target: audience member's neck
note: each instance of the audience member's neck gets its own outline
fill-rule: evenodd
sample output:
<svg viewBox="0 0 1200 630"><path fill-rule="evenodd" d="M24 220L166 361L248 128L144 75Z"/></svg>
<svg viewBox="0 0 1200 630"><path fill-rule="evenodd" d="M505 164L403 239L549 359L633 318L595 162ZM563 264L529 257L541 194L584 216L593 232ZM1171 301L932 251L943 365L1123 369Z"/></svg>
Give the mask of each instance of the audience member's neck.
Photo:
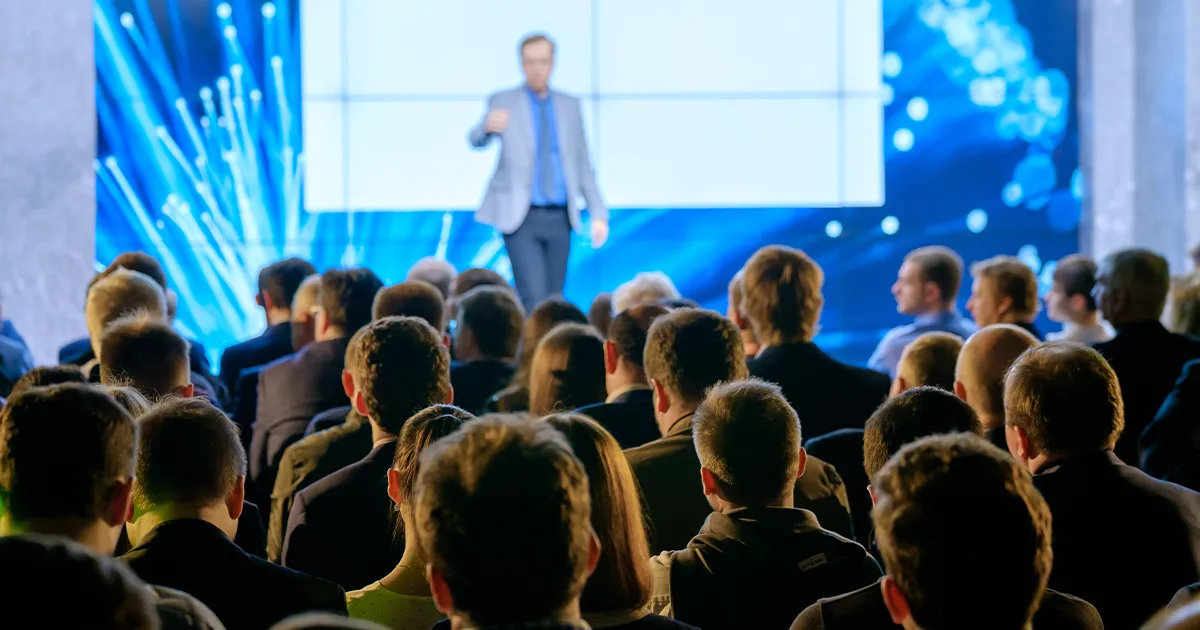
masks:
<svg viewBox="0 0 1200 630"><path fill-rule="evenodd" d="M648 383L644 370L629 364L623 360L618 360L617 368L614 373L606 375L606 391L609 396L637 387L647 387Z"/></svg>
<svg viewBox="0 0 1200 630"><path fill-rule="evenodd" d="M666 412L656 415L661 435L666 436L676 424L685 417L694 414L699 405L699 404L672 405Z"/></svg>
<svg viewBox="0 0 1200 630"><path fill-rule="evenodd" d="M456 360L464 363L488 361L507 363L512 363L513 357L502 357L489 355L482 352L477 347L470 344L461 344L455 348Z"/></svg>
<svg viewBox="0 0 1200 630"><path fill-rule="evenodd" d="M1093 454L1095 453L1043 453L1034 458L1025 460L1027 466L1031 474L1037 474L1062 462L1077 457Z"/></svg>
<svg viewBox="0 0 1200 630"><path fill-rule="evenodd" d="M740 504L728 501L721 497L717 496L717 502L716 511L723 514L727 514L735 510L746 508L794 508L794 485L789 485L788 489L776 499L768 501L751 504Z"/></svg>
<svg viewBox="0 0 1200 630"><path fill-rule="evenodd" d="M114 528L100 519L70 518L56 518L34 519L20 523L14 522L9 514L4 514L0 519L0 537L30 533L63 537L80 544L100 556L111 556L116 546L116 538Z"/></svg>
<svg viewBox="0 0 1200 630"><path fill-rule="evenodd" d="M386 576L380 580L381 585L391 592L413 596L428 597L432 595L425 574L426 564L415 535L406 535L403 555L397 566ZM403 521L405 532L415 532L415 523L410 510L402 509L400 513Z"/></svg>
<svg viewBox="0 0 1200 630"><path fill-rule="evenodd" d="M1098 311L1085 311L1080 314L1072 318L1069 323L1077 327L1090 328L1096 327L1100 325L1100 315Z"/></svg>
<svg viewBox="0 0 1200 630"><path fill-rule="evenodd" d="M955 306L953 302L944 304L935 303L927 305L919 312L913 315L918 318L923 317L931 317L955 311Z"/></svg>
<svg viewBox="0 0 1200 630"><path fill-rule="evenodd" d="M1157 316L1150 314L1128 313L1115 313L1110 317L1109 322L1114 328L1119 329L1125 327L1159 323L1161 315Z"/></svg>
<svg viewBox="0 0 1200 630"><path fill-rule="evenodd" d="M266 317L268 326L274 326L291 322L291 309L281 309L273 308L266 310Z"/></svg>
<svg viewBox="0 0 1200 630"><path fill-rule="evenodd" d="M230 518L227 506L223 502L201 507L176 504L165 504L154 507L126 526L128 536L132 545L137 546L151 530L162 523L181 520L199 520L204 521L218 528L231 540L236 536L237 520Z"/></svg>
<svg viewBox="0 0 1200 630"><path fill-rule="evenodd" d="M375 420L368 418L371 426L373 444L379 444L386 441L393 441L397 440L397 436L383 429Z"/></svg>
<svg viewBox="0 0 1200 630"><path fill-rule="evenodd" d="M761 346L759 343L752 330L747 329L743 329L740 331L744 352L746 357L755 357L761 350Z"/></svg>
<svg viewBox="0 0 1200 630"><path fill-rule="evenodd" d="M338 327L330 327L323 331L317 331L314 337L314 341L319 342L331 341L333 340L340 339L347 336L344 330Z"/></svg>
<svg viewBox="0 0 1200 630"><path fill-rule="evenodd" d="M1005 423L1004 413L995 413L987 412L975 409L976 413L979 418L982 428L986 431L990 431L1003 428Z"/></svg>
<svg viewBox="0 0 1200 630"><path fill-rule="evenodd" d="M511 627L524 624L532 624L541 622L556 621L577 625L584 622L580 611L579 598L575 597L569 604L558 611L542 619L511 620L503 622L491 623L480 623L473 620L467 615L463 613L458 613L453 616L451 625L453 630L482 629L501 627Z"/></svg>

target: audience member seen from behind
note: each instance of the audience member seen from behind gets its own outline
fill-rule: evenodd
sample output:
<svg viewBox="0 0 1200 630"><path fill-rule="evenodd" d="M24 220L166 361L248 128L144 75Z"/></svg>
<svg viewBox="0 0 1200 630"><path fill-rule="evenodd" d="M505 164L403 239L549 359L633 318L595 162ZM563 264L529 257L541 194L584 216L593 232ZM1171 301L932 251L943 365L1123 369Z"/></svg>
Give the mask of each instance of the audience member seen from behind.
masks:
<svg viewBox="0 0 1200 630"><path fill-rule="evenodd" d="M649 385L644 366L644 352L649 328L657 318L669 313L667 308L657 305L642 305L623 311L613 320L604 348L605 387L607 396L604 402L581 407L577 411L594 419L610 433L623 448L633 448L661 437L654 414L653 392Z"/></svg>
<svg viewBox="0 0 1200 630"><path fill-rule="evenodd" d="M614 313L619 313L635 306L647 304L658 304L665 300L678 299L681 295L668 275L660 271L639 272L634 278L618 286L612 295L612 309Z"/></svg>
<svg viewBox="0 0 1200 630"><path fill-rule="evenodd" d="M742 337L744 350L746 357L751 358L757 355L760 349L760 345L745 313L743 305L745 295L744 282L744 270L739 270L728 285L728 303L726 315L738 328Z"/></svg>
<svg viewBox="0 0 1200 630"><path fill-rule="evenodd" d="M893 381L891 393L894 395L915 387L929 386L939 388L949 392L953 391L956 365L964 343L962 338L949 333L932 332L921 335L905 347L896 370L896 377Z"/></svg>
<svg viewBox="0 0 1200 630"><path fill-rule="evenodd" d="M246 461L235 426L222 412L199 398L167 400L139 419L140 438L133 492L134 509L126 529L134 548L121 557L143 580L188 592L212 609L228 629L264 629L293 614L314 609L346 614L344 594L338 585L275 565L245 553L232 542L243 507Z"/></svg>
<svg viewBox="0 0 1200 630"><path fill-rule="evenodd" d="M100 370L101 383L108 385L127 384L138 390L147 400L156 401L171 395L191 398L195 389L191 383L188 365L187 342L162 321L143 315L136 315L117 320L106 328L102 340L103 351L101 355Z"/></svg>
<svg viewBox="0 0 1200 630"><path fill-rule="evenodd" d="M821 597L835 595L864 586L880 578L880 568L861 545L822 528L812 511L794 508L794 484L805 473L806 454L801 445L801 426L796 414L776 386L755 379L718 385L711 389L694 416L694 442L701 466L700 479L703 491L714 512L682 551L666 551L653 559L654 585L652 608L699 627L714 630L742 628L781 628L787 626L804 608Z"/></svg>
<svg viewBox="0 0 1200 630"><path fill-rule="evenodd" d="M961 316L957 310L956 303L964 275L962 258L951 249L940 246L928 246L911 251L906 255L891 289L899 314L915 318L912 323L893 328L883 337L868 363L869 368L889 374L894 379L904 349L920 336L932 332L943 332L964 339L975 331L975 325Z"/></svg>
<svg viewBox="0 0 1200 630"><path fill-rule="evenodd" d="M255 297L256 304L263 309L267 327L260 335L229 347L222 353L220 364L220 378L230 392L236 391L238 379L244 369L266 364L293 352L291 338L292 304L301 283L307 278L316 274L316 270L310 262L297 258L288 258L268 265L259 272L257 283L258 291Z"/></svg>
<svg viewBox="0 0 1200 630"><path fill-rule="evenodd" d="M1109 340L1113 335L1112 329L1101 319L1098 305L1093 295L1098 270L1096 264L1091 258L1078 254L1065 257L1056 265L1051 287L1045 298L1047 314L1051 320L1064 324L1061 332L1048 334L1046 339L1068 341L1089 345Z"/></svg>
<svg viewBox="0 0 1200 630"><path fill-rule="evenodd" d="M101 388L107 393L123 408L136 419L151 409L153 405L136 389L130 386L124 385L111 385Z"/></svg>
<svg viewBox="0 0 1200 630"><path fill-rule="evenodd" d="M550 413L568 411L579 407L603 402L605 395L604 340L588 324L568 324L558 325L540 341L532 365L530 383L530 413L538 416Z"/></svg>
<svg viewBox="0 0 1200 630"><path fill-rule="evenodd" d="M426 562L416 538L413 511L414 488L423 452L433 443L457 430L474 416L456 407L445 405L434 405L419 412L406 422L399 433L393 462L387 473L387 495L394 504L394 509L398 516L396 535L403 543L403 555L393 569L385 577L358 590L346 593L350 617L377 622L393 630L428 629L443 616L434 603L425 574Z"/></svg>
<svg viewBox="0 0 1200 630"><path fill-rule="evenodd" d="M86 320L93 356L99 358L104 331L109 325L125 316L136 314L166 322L166 303L161 287L142 273L119 269L97 281L89 290L86 308ZM80 368L91 382L99 382L99 360L94 358Z"/></svg>
<svg viewBox="0 0 1200 630"><path fill-rule="evenodd" d="M458 406L472 413L482 413L489 399L509 383L515 370L513 363L518 353L524 316L523 306L510 289L492 286L482 286L471 290L458 298L455 316L457 322L453 348L455 360L451 368L451 380Z"/></svg>
<svg viewBox="0 0 1200 630"><path fill-rule="evenodd" d="M973 282L971 295L966 306L980 328L996 324L1010 324L1024 329L1040 341L1045 337L1033 322L1040 309L1037 278L1032 268L1014 256L997 256L975 263L971 268Z"/></svg>
<svg viewBox="0 0 1200 630"><path fill-rule="evenodd" d="M749 363L749 374L780 385L784 395L805 423L807 436L815 437L843 428L860 428L873 411L886 398L891 383L887 375L871 370L846 365L831 357L814 343L824 299L822 294L823 272L817 263L802 251L782 246L768 246L759 250L744 267L745 302L744 309L762 349Z"/></svg>
<svg viewBox="0 0 1200 630"><path fill-rule="evenodd" d="M1192 336L1200 336L1200 274L1195 273L1173 280L1172 284L1170 304L1170 331L1177 333Z"/></svg>
<svg viewBox="0 0 1200 630"><path fill-rule="evenodd" d="M400 559L401 551L395 546L391 519L394 509L382 485L393 462L399 432L411 416L434 404L451 404L454 395L449 380L449 356L440 336L425 320L415 317L386 317L370 324L354 338L359 364L351 371L355 376L352 402L355 410L369 420L374 447L363 459L330 475L298 493L289 516L282 554L282 565L333 581L349 589L364 586L391 570Z"/></svg>
<svg viewBox="0 0 1200 630"><path fill-rule="evenodd" d="M1101 263L1094 295L1104 317L1117 330L1114 338L1095 346L1116 373L1124 405L1125 428L1115 447L1115 454L1124 462L1135 466L1139 460L1138 442L1142 433L1151 422L1182 373L1184 365L1189 361L1200 358L1200 340L1170 332L1160 323L1170 287L1169 263L1162 256L1145 249L1128 249L1109 255Z"/></svg>
<svg viewBox="0 0 1200 630"><path fill-rule="evenodd" d="M372 306L372 321L391 316L408 316L423 319L440 334L444 332L446 321L445 301L433 285L421 280L408 280L398 284L382 288L375 295Z"/></svg>
<svg viewBox="0 0 1200 630"><path fill-rule="evenodd" d="M1006 450L1004 396L1004 381L1006 373L1014 361L1023 353L1039 343L1033 335L1013 325L993 325L984 328L969 338L961 351L956 365L954 391L955 395L967 402L977 414L983 427L984 437L998 447Z"/></svg>
<svg viewBox="0 0 1200 630"><path fill-rule="evenodd" d="M13 387L11 395L14 398L23 391L36 387L46 387L59 384L74 383L85 383L86 379L78 367L71 365L63 365L61 366L39 366L24 374Z"/></svg>
<svg viewBox="0 0 1200 630"><path fill-rule="evenodd" d="M1107 628L1119 630L1138 627L1184 586L1200 581L1200 494L1153 478L1123 463L1111 450L1123 428L1123 408L1117 376L1097 351L1067 342L1053 342L1027 351L1014 363L1007 377L1005 391L1006 428L1009 450L1034 475L1033 482L1047 502L1054 519L1054 565L1049 584L1054 588L1086 599L1098 608Z"/></svg>
<svg viewBox="0 0 1200 630"><path fill-rule="evenodd" d="M417 261L408 271L406 279L410 281L417 280L426 282L436 288L441 295L444 301L450 299L452 288L458 274L454 265L446 260L435 257L426 257Z"/></svg>
<svg viewBox="0 0 1200 630"><path fill-rule="evenodd" d="M504 288L516 294L515 289L505 278L493 270L484 268L470 268L458 274L452 284L450 297L447 301L448 311L452 313L456 312L458 299L474 288L481 286L495 286Z"/></svg>
<svg viewBox="0 0 1200 630"><path fill-rule="evenodd" d="M597 295L594 299L587 314L588 321L602 336L607 337L609 329L613 319L612 305L612 294L605 292Z"/></svg>
<svg viewBox="0 0 1200 630"><path fill-rule="evenodd" d="M540 341L557 325L563 323L587 324L587 316L570 302L557 298L550 298L540 304L530 313L523 326L516 371L509 385L499 392L489 400L488 410L509 413L527 411L529 407L529 392L531 371L534 355Z"/></svg>
<svg viewBox="0 0 1200 630"><path fill-rule="evenodd" d="M544 419L566 437L576 457L580 459L588 478L592 509L591 522L602 551L599 561L584 589L580 602L583 617L592 627L627 630L686 628L690 626L648 613L646 606L650 601L651 571L645 560L649 554L636 482L618 443L602 426L589 417L577 414L555 414Z"/></svg>
<svg viewBox="0 0 1200 630"><path fill-rule="evenodd" d="M422 460L415 491L415 522L436 607L451 619L455 628L535 627L545 630L575 630L581 627L580 596L599 559L600 547L590 523L590 501L587 474L561 434L544 421L481 417L432 445Z"/></svg>

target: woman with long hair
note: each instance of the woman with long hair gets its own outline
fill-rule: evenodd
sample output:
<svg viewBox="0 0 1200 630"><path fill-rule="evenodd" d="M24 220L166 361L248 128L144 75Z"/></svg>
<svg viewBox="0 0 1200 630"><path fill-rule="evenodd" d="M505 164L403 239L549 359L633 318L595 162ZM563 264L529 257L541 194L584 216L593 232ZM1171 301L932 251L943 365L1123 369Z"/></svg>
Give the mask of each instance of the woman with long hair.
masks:
<svg viewBox="0 0 1200 630"><path fill-rule="evenodd" d="M488 411L509 413L526 411L529 407L529 386L533 359L537 347L542 338L560 323L569 322L587 324L587 316L578 308L569 302L559 298L551 298L540 303L526 319L523 326L517 369L509 385L491 398L488 407Z"/></svg>
<svg viewBox="0 0 1200 630"><path fill-rule="evenodd" d="M566 323L557 326L541 340L535 352L530 371L529 390L529 412L534 415L570 411L588 405L603 402L606 397L606 380L603 338L589 325Z"/></svg>

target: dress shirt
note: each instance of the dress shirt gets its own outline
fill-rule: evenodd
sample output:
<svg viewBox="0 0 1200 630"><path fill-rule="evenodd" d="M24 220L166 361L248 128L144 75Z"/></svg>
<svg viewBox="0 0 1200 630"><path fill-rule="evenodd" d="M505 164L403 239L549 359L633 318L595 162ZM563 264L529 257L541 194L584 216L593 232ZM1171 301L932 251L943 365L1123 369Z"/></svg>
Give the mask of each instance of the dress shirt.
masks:
<svg viewBox="0 0 1200 630"><path fill-rule="evenodd" d="M535 157L532 187L531 206L567 206L567 190L560 157L560 150L553 98L553 92L548 93L544 98L526 86L526 92L529 97L533 122ZM541 164L541 158L537 150L543 135L549 133L551 179L553 183L553 195L548 198L542 188L540 176L545 165ZM543 129L543 119L548 120L551 124Z"/></svg>
<svg viewBox="0 0 1200 630"><path fill-rule="evenodd" d="M1046 337L1047 341L1069 341L1091 346L1096 343L1107 341L1113 337L1114 331L1105 321L1096 324L1082 325L1071 322L1065 322L1061 332L1055 333L1048 333Z"/></svg>
<svg viewBox="0 0 1200 630"><path fill-rule="evenodd" d="M947 332L965 339L978 330L973 322L962 317L956 309L923 314L916 317L913 323L893 328L886 334L869 360L868 367L877 371L883 372L894 378L899 361L905 347L921 335L931 332Z"/></svg>

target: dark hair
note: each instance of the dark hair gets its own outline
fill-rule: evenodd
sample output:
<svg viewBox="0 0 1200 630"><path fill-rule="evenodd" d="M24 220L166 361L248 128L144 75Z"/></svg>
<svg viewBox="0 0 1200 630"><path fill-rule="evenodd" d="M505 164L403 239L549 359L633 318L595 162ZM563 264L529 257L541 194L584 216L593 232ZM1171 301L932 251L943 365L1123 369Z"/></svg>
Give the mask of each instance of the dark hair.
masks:
<svg viewBox="0 0 1200 630"><path fill-rule="evenodd" d="M657 300L656 304L670 309L687 308L700 308L699 303L689 298L683 297L668 297Z"/></svg>
<svg viewBox="0 0 1200 630"><path fill-rule="evenodd" d="M484 356L501 359L511 359L517 355L525 316L523 307L510 290L494 286L478 286L459 297L457 305L458 310L457 317L460 326L459 335L463 333L462 329L470 329L479 350Z"/></svg>
<svg viewBox="0 0 1200 630"><path fill-rule="evenodd" d="M947 391L932 387L916 387L886 400L870 417L865 424L863 440L864 446L864 466L868 479L873 480L888 460L904 446L926 436L950 433L969 433L982 436L983 430L977 415L967 403Z"/></svg>
<svg viewBox="0 0 1200 630"><path fill-rule="evenodd" d="M165 292L168 288L166 275L160 263L147 253L138 251L119 253L102 273L93 279L93 283L109 275L117 269L122 268L144 274L152 280Z"/></svg>
<svg viewBox="0 0 1200 630"><path fill-rule="evenodd" d="M35 518L100 518L110 502L113 483L133 478L138 431L132 416L111 397L98 388L82 384L63 384L44 388L32 388L10 398L0 414L0 484L4 497L4 506L15 521L25 521Z"/></svg>
<svg viewBox="0 0 1200 630"><path fill-rule="evenodd" d="M873 515L881 555L888 574L904 596L916 625L928 630L971 628L997 630L1027 627L1040 600L1051 570L1051 515L1046 503L1033 485L1031 478L1009 455L978 437L963 435L929 436L904 447L879 471L873 486L877 499Z"/></svg>
<svg viewBox="0 0 1200 630"><path fill-rule="evenodd" d="M587 324L564 323L557 326L539 342L532 365L529 392L530 398L529 411L536 415L569 410L604 401L606 396L603 338Z"/></svg>
<svg viewBox="0 0 1200 630"><path fill-rule="evenodd" d="M670 312L668 308L657 304L634 306L618 314L612 321L609 331L609 339L614 345L617 355L632 365L641 368L644 363L644 353L649 329L656 319Z"/></svg>
<svg viewBox="0 0 1200 630"><path fill-rule="evenodd" d="M421 318L440 333L445 327L445 305L443 297L436 287L422 280L409 280L380 289L374 298L371 317L375 320L390 316L408 316Z"/></svg>
<svg viewBox="0 0 1200 630"><path fill-rule="evenodd" d="M427 257L420 260L411 267L406 276L406 280L422 280L434 286L439 292L444 300L448 299L451 295L451 289L458 273L453 264L445 260L434 257Z"/></svg>
<svg viewBox="0 0 1200 630"><path fill-rule="evenodd" d="M602 554L582 593L580 605L584 614L642 609L649 600L652 581L650 567L646 561L650 554L637 483L620 445L612 435L593 419L580 414L557 414L544 417L546 421L565 436L577 458L581 461L588 477L592 510L591 523L600 543Z"/></svg>
<svg viewBox="0 0 1200 630"><path fill-rule="evenodd" d="M824 277L822 268L803 251L785 246L772 245L759 249L745 265L743 272L744 299L743 309L758 340L766 345L797 341L810 341L816 334L824 300L822 292Z"/></svg>
<svg viewBox="0 0 1200 630"><path fill-rule="evenodd" d="M613 320L613 305L612 294L605 292L597 295L593 300L589 308L587 315L588 322L603 336L607 337Z"/></svg>
<svg viewBox="0 0 1200 630"><path fill-rule="evenodd" d="M551 45L552 55L557 47L554 41L546 35L542 33L535 33L529 35L522 39L519 46L519 54L522 54L526 46L534 43L545 42Z"/></svg>
<svg viewBox="0 0 1200 630"><path fill-rule="evenodd" d="M955 301L961 286L964 268L963 260L956 252L949 248L942 246L929 246L916 249L907 254L904 260L913 262L920 268L922 281L936 284L941 295L941 302L949 305Z"/></svg>
<svg viewBox="0 0 1200 630"><path fill-rule="evenodd" d="M398 436L392 468L397 471L399 479L399 493L404 502L404 506L411 508L415 485L420 469L420 456L434 442L456 431L467 422L475 419L474 415L460 408L445 404L436 404L418 412L406 421ZM402 541L404 525L403 519L396 519L396 539Z"/></svg>
<svg viewBox="0 0 1200 630"><path fill-rule="evenodd" d="M425 559L447 584L457 608L479 624L504 624L549 618L581 593L587 577L591 535L589 486L586 472L561 433L542 420L492 416L474 420L455 433L433 444L423 455L416 488L415 521Z"/></svg>
<svg viewBox="0 0 1200 630"><path fill-rule="evenodd" d="M170 503L205 506L223 501L234 488L237 478L246 473L246 456L241 443L237 426L221 411L202 398L168 398L139 419L140 435L134 490L134 502L138 509L147 510L159 505Z"/></svg>
<svg viewBox="0 0 1200 630"><path fill-rule="evenodd" d="M353 269L331 269L322 274L319 297L320 303L329 325L343 330L348 337L372 320L372 308L375 295L383 285L377 276L369 269L357 268Z"/></svg>
<svg viewBox="0 0 1200 630"><path fill-rule="evenodd" d="M1071 297L1079 294L1084 297L1086 311L1097 311L1097 305L1092 293L1096 282L1098 267L1094 260L1086 256L1077 254L1065 257L1058 262L1053 274L1053 282L1061 286L1064 297Z"/></svg>
<svg viewBox="0 0 1200 630"><path fill-rule="evenodd" d="M696 451L702 466L713 473L729 501L741 506L756 506L770 504L785 494L790 495L799 474L799 454L801 446L801 426L797 416L777 385L753 378L746 380L718 384L711 389L693 419L693 437Z"/></svg>
<svg viewBox="0 0 1200 630"><path fill-rule="evenodd" d="M1124 428L1124 405L1117 377L1105 359L1095 350L1075 343L1059 341L1045 343L1025 351L1013 364L1006 379L1004 401L1006 422L1022 429L1040 452L1054 454L1077 454L1111 449Z"/></svg>
<svg viewBox="0 0 1200 630"><path fill-rule="evenodd" d="M176 388L187 385L190 378L190 363L188 342L162 320L143 316L132 316L117 320L106 328L101 340L100 365L100 381L107 385L128 384L136 389L151 402L173 393Z"/></svg>
<svg viewBox="0 0 1200 630"><path fill-rule="evenodd" d="M123 563L112 558L95 555L79 544L64 538L28 534L0 538L0 565L10 577L0 591L0 606L14 627L67 628L86 628L90 630L158 630L160 625L151 590ZM69 593L69 600L63 600L63 593ZM56 588L46 588L52 580Z"/></svg>
<svg viewBox="0 0 1200 630"><path fill-rule="evenodd" d="M656 319L648 332L644 360L647 377L660 382L671 394L680 396L687 402L701 403L709 388L721 382L743 379L748 375L744 350L739 330L731 321L714 312L700 309L678 309Z"/></svg>
<svg viewBox="0 0 1200 630"><path fill-rule="evenodd" d="M525 321L523 326L517 370L514 375L509 389L516 388L528 388L534 354L541 339L559 324L571 322L583 324L587 324L587 317L581 310L569 302L560 298L550 298L537 305Z"/></svg>
<svg viewBox="0 0 1200 630"><path fill-rule="evenodd" d="M36 367L23 375L15 382L8 397L13 398L24 391L36 387L44 387L58 384L75 383L87 383L86 378L79 366L71 365L57 365L53 366L42 366Z"/></svg>
<svg viewBox="0 0 1200 630"><path fill-rule="evenodd" d="M290 309L296 292L304 279L317 273L315 267L309 262L299 258L292 257L272 263L261 270L258 276L258 290L260 294L269 296L273 305L277 308Z"/></svg>
<svg viewBox="0 0 1200 630"><path fill-rule="evenodd" d="M956 376L956 367L959 355L964 344L961 338L950 333L940 332L930 332L921 335L904 347L897 369L897 375L906 377L908 386L931 386L952 392Z"/></svg>
<svg viewBox="0 0 1200 630"><path fill-rule="evenodd" d="M465 270L458 274L453 284L452 295L460 296L477 287L486 285L503 287L511 291L513 290L511 286L503 276L490 269L476 267Z"/></svg>
<svg viewBox="0 0 1200 630"><path fill-rule="evenodd" d="M1106 291L1115 292L1123 292L1128 294L1126 313L1105 315L1131 315L1141 319L1156 320L1161 317L1170 291L1170 271L1168 261L1161 255L1151 250L1140 248L1131 248L1117 251L1105 257L1100 266L1100 276L1106 286Z"/></svg>
<svg viewBox="0 0 1200 630"><path fill-rule="evenodd" d="M386 317L371 323L352 338L351 345L357 361L350 371L358 388L364 396L368 417L388 434L397 435L409 417L426 407L445 402L450 392L449 355L438 332L422 318L407 317Z"/></svg>

